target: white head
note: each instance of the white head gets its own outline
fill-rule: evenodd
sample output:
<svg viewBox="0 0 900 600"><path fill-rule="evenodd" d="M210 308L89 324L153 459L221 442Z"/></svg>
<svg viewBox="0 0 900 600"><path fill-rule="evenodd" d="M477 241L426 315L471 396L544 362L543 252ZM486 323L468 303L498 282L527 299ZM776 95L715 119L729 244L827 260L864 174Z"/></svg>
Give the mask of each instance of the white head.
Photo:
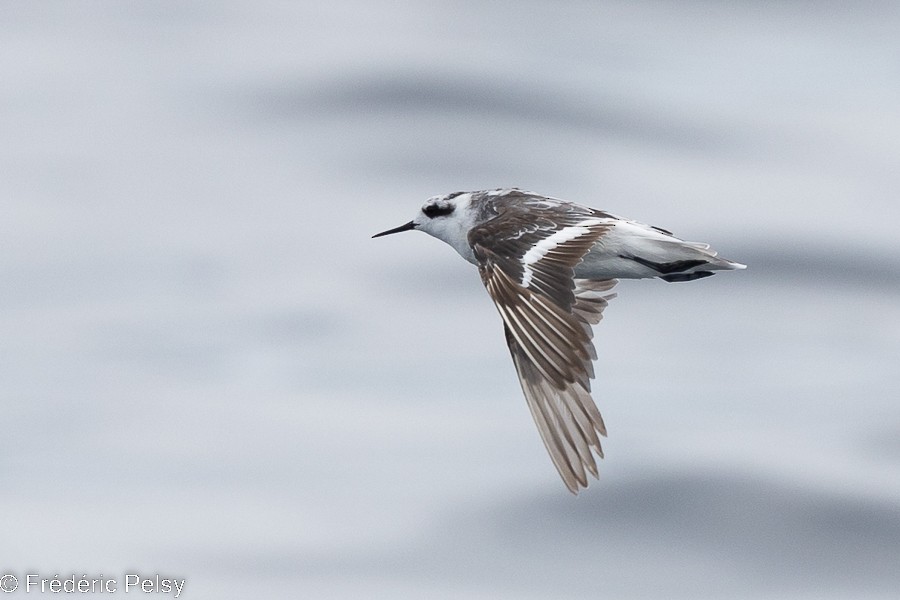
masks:
<svg viewBox="0 0 900 600"><path fill-rule="evenodd" d="M470 262L477 264L473 251L469 245L467 236L469 231L476 223L476 212L472 206L472 192L456 192L450 194L431 197L421 208L412 221L399 227L382 232L372 236L377 237L414 229L421 230L441 240L450 245L464 258Z"/></svg>

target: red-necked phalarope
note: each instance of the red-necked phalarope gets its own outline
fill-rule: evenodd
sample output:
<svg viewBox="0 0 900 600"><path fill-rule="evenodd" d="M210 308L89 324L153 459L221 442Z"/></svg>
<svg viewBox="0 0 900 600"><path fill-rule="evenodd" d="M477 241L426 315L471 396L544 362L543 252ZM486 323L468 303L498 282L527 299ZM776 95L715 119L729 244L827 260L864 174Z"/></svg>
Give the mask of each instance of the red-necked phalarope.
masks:
<svg viewBox="0 0 900 600"><path fill-rule="evenodd" d="M598 435L606 436L605 424L590 394L590 380L594 376L592 360L596 359L591 326L601 321L603 309L616 294L609 292L620 278L659 278L669 282L688 281L714 275L714 271L744 269L745 265L720 258L705 244L683 241L667 231L577 204L512 188L486 191L458 192L430 198L411 222L373 236L377 237L408 230L421 230L451 245L461 256L478 267L483 282L504 321L507 342L531 413L553 462L570 492L588 486L586 471L597 477L598 471L592 452L604 457Z"/></svg>

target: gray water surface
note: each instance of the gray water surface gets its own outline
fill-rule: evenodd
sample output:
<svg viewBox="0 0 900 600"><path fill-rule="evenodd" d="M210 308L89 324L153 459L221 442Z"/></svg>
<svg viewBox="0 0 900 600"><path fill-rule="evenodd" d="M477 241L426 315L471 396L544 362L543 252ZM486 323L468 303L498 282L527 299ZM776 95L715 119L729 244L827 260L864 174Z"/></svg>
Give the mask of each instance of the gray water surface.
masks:
<svg viewBox="0 0 900 600"><path fill-rule="evenodd" d="M900 236L900 42L897 4L656 2L384 3L92 2L7 3L0 6L0 199L0 410L0 570L19 576L159 574L187 579L183 598L889 598L900 588ZM609 428L600 480L576 498L567 493L545 453L518 387L497 315L474 270L446 246L418 232L371 241L371 234L403 223L432 194L512 185L580 202L673 230L686 239L705 241L749 269L686 284L623 282L595 337L599 357L595 395Z"/></svg>

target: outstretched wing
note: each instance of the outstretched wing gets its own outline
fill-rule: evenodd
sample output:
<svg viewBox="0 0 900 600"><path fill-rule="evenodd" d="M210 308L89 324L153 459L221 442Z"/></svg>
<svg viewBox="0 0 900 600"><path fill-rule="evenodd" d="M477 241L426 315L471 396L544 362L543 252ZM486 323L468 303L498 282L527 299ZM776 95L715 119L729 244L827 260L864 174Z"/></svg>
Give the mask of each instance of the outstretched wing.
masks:
<svg viewBox="0 0 900 600"><path fill-rule="evenodd" d="M500 205L497 216L472 230L468 237L477 259L482 280L504 320L507 341L527 401L544 443L566 486L574 493L587 485L586 471L597 477L597 467L593 454L603 457L599 436L607 435L603 420L590 395L590 380L594 375L591 361L597 357L592 342L591 325L600 321L603 310L615 295L609 292L617 280L591 281L574 278L574 268L610 227L608 220L586 208L565 203L545 202L534 205Z"/></svg>

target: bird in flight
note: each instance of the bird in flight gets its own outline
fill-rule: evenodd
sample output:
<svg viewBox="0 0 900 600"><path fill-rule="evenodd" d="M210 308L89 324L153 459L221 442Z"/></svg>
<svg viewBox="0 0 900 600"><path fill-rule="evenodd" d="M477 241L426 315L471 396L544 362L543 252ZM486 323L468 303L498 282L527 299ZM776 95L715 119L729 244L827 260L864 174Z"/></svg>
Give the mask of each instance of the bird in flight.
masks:
<svg viewBox="0 0 900 600"><path fill-rule="evenodd" d="M528 405L548 453L568 489L574 493L588 486L587 472L598 478L595 456L604 457L599 437L606 436L605 424L591 396L590 380L594 377L592 361L596 359L592 329L615 294L610 292L619 279L659 278L668 282L689 281L713 275L715 271L745 269L745 265L720 258L707 244L683 241L667 231L582 205L513 188L471 192L458 192L430 198L410 222L372 236L377 237L409 230L421 230L449 244L465 259L477 266L484 285L502 317L508 346Z"/></svg>

